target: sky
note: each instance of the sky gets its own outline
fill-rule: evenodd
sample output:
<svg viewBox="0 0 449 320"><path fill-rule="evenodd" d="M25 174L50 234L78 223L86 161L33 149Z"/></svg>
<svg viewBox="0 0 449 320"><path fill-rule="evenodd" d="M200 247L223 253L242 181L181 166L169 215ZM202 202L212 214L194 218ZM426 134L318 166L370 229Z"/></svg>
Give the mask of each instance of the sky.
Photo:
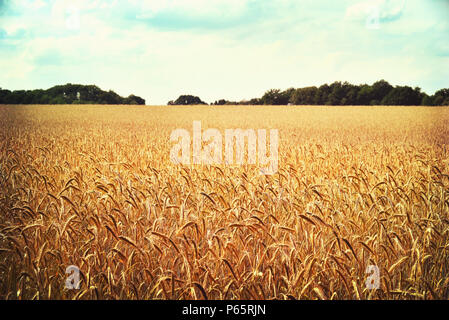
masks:
<svg viewBox="0 0 449 320"><path fill-rule="evenodd" d="M12 90L25 89L43 89L62 84L94 84L105 90L113 90L124 97L133 94L143 97L150 105L163 105L183 94L194 94L209 103L222 98L235 101L260 97L269 89L312 86L337 81L347 81L354 84L372 83L383 78L394 85L418 86L430 95L440 88L449 88L449 0L189 0L55 0L0 0L0 87Z"/></svg>

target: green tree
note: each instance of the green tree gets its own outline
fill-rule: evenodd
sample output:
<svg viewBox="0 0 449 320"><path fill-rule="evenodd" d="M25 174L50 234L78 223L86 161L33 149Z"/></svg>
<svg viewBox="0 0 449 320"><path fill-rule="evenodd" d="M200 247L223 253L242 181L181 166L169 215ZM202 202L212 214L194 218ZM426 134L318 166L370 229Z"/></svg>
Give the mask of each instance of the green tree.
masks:
<svg viewBox="0 0 449 320"><path fill-rule="evenodd" d="M357 96L357 104L362 105L369 105L371 101L373 98L373 88L370 86L365 84L361 86Z"/></svg>
<svg viewBox="0 0 449 320"><path fill-rule="evenodd" d="M429 96L426 94L423 98L421 104L421 105L426 106L433 106L434 104L433 97Z"/></svg>
<svg viewBox="0 0 449 320"><path fill-rule="evenodd" d="M126 98L124 102L125 104L136 105L145 105L145 100L139 97L134 95L130 95L130 96Z"/></svg>
<svg viewBox="0 0 449 320"><path fill-rule="evenodd" d="M295 90L291 97L289 101L293 104L296 105L311 105L315 104L316 94L317 96L318 88L314 86L312 87L300 88Z"/></svg>
<svg viewBox="0 0 449 320"><path fill-rule="evenodd" d="M289 100L289 96L287 95L292 91L283 91L283 92L279 89L271 89L265 93L261 99L262 104L267 105L287 105Z"/></svg>
<svg viewBox="0 0 449 320"><path fill-rule="evenodd" d="M449 89L443 89L436 91L433 97L434 105L439 106L445 105L449 105Z"/></svg>
<svg viewBox="0 0 449 320"><path fill-rule="evenodd" d="M220 100L214 102L214 105L226 105L228 101L224 99L220 99Z"/></svg>
<svg viewBox="0 0 449 320"><path fill-rule="evenodd" d="M178 99L174 101L174 105L206 105L206 103L202 101L199 97L191 95L181 95Z"/></svg>
<svg viewBox="0 0 449 320"><path fill-rule="evenodd" d="M326 102L326 105L343 105L347 104L347 100L346 96L348 91L349 91L350 87L349 83L345 82L342 85L342 83L338 81L333 83L330 86L330 93Z"/></svg>
<svg viewBox="0 0 449 320"><path fill-rule="evenodd" d="M359 91L360 88L357 86L353 85L349 85L346 91L346 94L344 100L342 104L345 105L357 105L358 103L357 98Z"/></svg>
<svg viewBox="0 0 449 320"><path fill-rule="evenodd" d="M408 86L397 86L391 90L387 96L380 102L384 105L402 105L406 106L411 105L421 105L422 99L423 99L423 95L418 87L414 89Z"/></svg>
<svg viewBox="0 0 449 320"><path fill-rule="evenodd" d="M325 105L328 100L328 97L331 92L331 89L328 84L324 84L319 87L315 97L315 104L318 105Z"/></svg>
<svg viewBox="0 0 449 320"><path fill-rule="evenodd" d="M381 80L376 82L372 85L371 98L370 104L373 105L379 105L384 98L390 93L390 91L394 89L394 87L384 80Z"/></svg>
<svg viewBox="0 0 449 320"><path fill-rule="evenodd" d="M83 104L126 104L130 103L135 104L145 104L145 100L135 95L130 95L127 99L120 96L113 91L106 92L95 86L87 86L68 83L70 84L55 86L46 90L20 90L12 92L8 90L0 90L0 103L5 104L63 104L61 103L68 104L76 103ZM81 93L81 100L78 99L78 93Z"/></svg>

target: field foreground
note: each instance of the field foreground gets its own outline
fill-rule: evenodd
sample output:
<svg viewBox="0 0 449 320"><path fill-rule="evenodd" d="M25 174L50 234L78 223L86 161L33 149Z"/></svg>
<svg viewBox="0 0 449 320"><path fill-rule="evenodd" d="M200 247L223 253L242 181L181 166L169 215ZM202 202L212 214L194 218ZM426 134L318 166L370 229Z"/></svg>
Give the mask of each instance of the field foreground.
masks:
<svg viewBox="0 0 449 320"><path fill-rule="evenodd" d="M0 106L0 299L364 299L449 299L449 108L403 107L274 107L231 106L219 107L41 106ZM181 127L191 132L193 120L201 120L203 128L279 129L279 173L270 176L260 175L257 165L227 166L176 165L170 162L170 133ZM82 274L80 290L65 290L67 266L76 265ZM379 269L379 290L370 289L366 282L373 277L366 271L369 265Z"/></svg>

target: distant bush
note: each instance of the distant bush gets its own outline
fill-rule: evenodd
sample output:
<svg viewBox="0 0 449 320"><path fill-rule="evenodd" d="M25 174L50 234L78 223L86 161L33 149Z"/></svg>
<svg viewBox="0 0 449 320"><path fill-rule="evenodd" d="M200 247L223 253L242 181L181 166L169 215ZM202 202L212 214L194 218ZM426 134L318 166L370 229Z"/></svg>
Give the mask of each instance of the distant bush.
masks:
<svg viewBox="0 0 449 320"><path fill-rule="evenodd" d="M371 85L366 84L358 85L354 85L347 82L335 82L331 84L324 84L319 87L290 88L283 91L279 89L270 89L259 99L257 98L234 104L273 105L286 105L290 104L297 105L425 105L434 106L449 105L449 89L442 89L438 91L432 96L426 95L419 87L413 88L406 86L393 86L384 80L380 80ZM214 104L221 105L225 100L220 100Z"/></svg>
<svg viewBox="0 0 449 320"><path fill-rule="evenodd" d="M94 85L65 84L65 85L55 86L46 90L23 90L13 91L0 89L0 104L122 104L145 105L145 100L138 96L132 95L126 98L120 96L112 90L106 92Z"/></svg>
<svg viewBox="0 0 449 320"><path fill-rule="evenodd" d="M171 101L167 104L170 105L207 105L207 103L203 102L199 97L191 95L181 95L179 98L174 101Z"/></svg>

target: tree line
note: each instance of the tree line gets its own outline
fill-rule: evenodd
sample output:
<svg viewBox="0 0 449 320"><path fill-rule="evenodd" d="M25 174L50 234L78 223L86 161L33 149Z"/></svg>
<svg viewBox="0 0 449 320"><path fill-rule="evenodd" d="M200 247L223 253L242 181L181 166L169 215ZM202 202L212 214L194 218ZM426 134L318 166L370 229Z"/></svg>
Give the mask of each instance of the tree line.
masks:
<svg viewBox="0 0 449 320"><path fill-rule="evenodd" d="M371 85L364 84L358 85L337 81L331 84L325 84L318 87L314 86L299 88L290 88L285 90L275 89L268 90L261 98L254 98L250 100L234 101L222 99L216 101L210 105L336 105L400 105L449 106L449 89L438 90L434 95L428 95L418 87L413 88L408 86L393 86L383 79ZM145 105L145 100L140 97L133 95L122 97L113 91L104 91L94 85L67 84L52 87L46 90L39 89L35 90L20 90L12 91L0 88L0 104L110 104L133 105ZM178 99L169 101L167 105L208 105L198 97L191 95L181 95Z"/></svg>
<svg viewBox="0 0 449 320"><path fill-rule="evenodd" d="M301 88L290 88L286 90L274 89L269 90L260 98L256 98L239 102L222 99L214 102L212 105L311 105L399 105L410 106L414 105L437 106L449 106L449 89L442 89L430 96L424 92L418 87L414 88L407 86L393 86L384 80L380 80L371 85L354 85L347 82L343 82L338 81L329 85L325 84L318 87L314 86Z"/></svg>
<svg viewBox="0 0 449 320"><path fill-rule="evenodd" d="M172 100L168 102L168 105L207 105L207 103L206 103L199 98L199 97L191 95L181 95L174 101Z"/></svg>
<svg viewBox="0 0 449 320"><path fill-rule="evenodd" d="M122 97L113 91L104 91L94 85L65 84L67 85L63 85L55 86L46 90L39 89L35 90L20 90L12 91L0 88L0 104L109 104L132 105L145 105L145 100L140 97L133 95L126 97Z"/></svg>

